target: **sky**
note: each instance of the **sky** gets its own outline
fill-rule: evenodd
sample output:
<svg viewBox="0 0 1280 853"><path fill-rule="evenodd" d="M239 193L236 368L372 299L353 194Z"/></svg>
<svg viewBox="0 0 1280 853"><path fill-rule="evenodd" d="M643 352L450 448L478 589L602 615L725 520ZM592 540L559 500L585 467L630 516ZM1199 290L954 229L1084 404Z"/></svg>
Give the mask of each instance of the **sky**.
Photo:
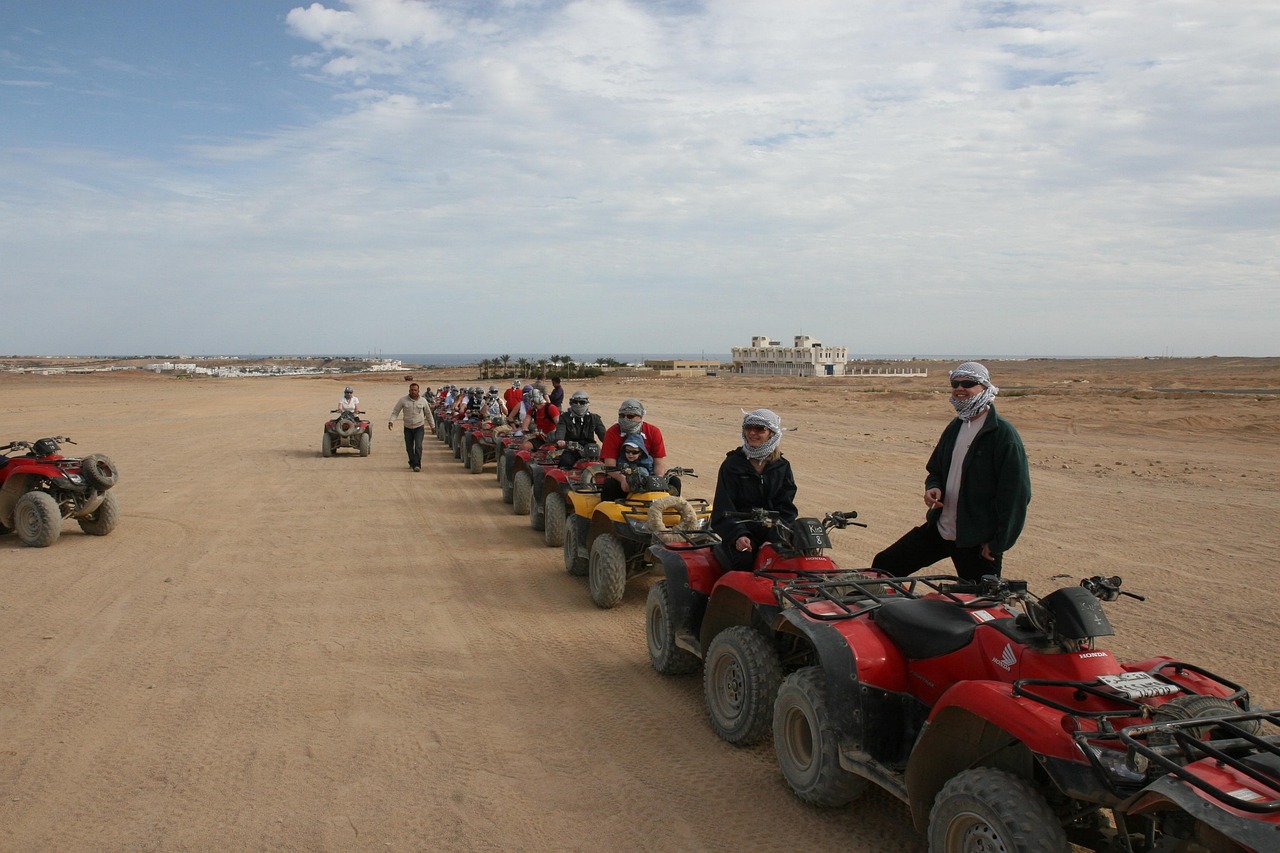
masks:
<svg viewBox="0 0 1280 853"><path fill-rule="evenodd" d="M1280 356L1280 5L1273 0L1109 0L1102 2L778 0L354 0L301 3L272 0L3 0L0 12L0 354L725 353L761 334L787 343L800 333L859 354L990 356Z"/></svg>

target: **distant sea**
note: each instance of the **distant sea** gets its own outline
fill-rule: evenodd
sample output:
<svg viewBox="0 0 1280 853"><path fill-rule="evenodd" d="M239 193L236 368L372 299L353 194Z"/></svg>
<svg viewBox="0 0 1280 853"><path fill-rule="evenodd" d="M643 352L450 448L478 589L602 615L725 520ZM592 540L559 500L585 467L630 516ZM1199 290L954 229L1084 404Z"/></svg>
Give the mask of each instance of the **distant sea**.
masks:
<svg viewBox="0 0 1280 853"><path fill-rule="evenodd" d="M557 355L568 355L577 363L589 363L605 358L611 358L622 363L640 363L648 359L672 359L713 360L725 363L733 361L730 353L596 353L510 353L512 366L522 357L533 363ZM396 359L408 364L444 367L478 364L483 359L494 359L495 355L444 353L410 354L375 352L362 355L349 354L356 357ZM973 355L925 354L849 354L849 361L870 360L969 360ZM1041 356L1006 356L986 355L982 357L997 360L1017 360ZM1091 358L1088 356L1044 356L1048 358Z"/></svg>

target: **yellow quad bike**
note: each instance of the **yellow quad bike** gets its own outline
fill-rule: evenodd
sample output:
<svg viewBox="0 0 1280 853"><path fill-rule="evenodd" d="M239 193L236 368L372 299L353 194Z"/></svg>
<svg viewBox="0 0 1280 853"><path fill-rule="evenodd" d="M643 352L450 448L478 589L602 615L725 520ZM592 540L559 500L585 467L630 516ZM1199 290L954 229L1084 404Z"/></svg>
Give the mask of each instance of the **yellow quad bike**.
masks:
<svg viewBox="0 0 1280 853"><path fill-rule="evenodd" d="M649 573L658 563L648 549L656 538L661 539L671 531L698 530L708 526L711 508L704 498L687 499L680 496L681 477L696 476L690 468L672 468L662 476L654 476L642 469L607 469L602 465L593 465L584 470L579 482L566 493L572 508L565 525L563 549L566 572L576 576L588 575L591 600L602 609L612 609L622 600L627 580ZM621 470L628 479L627 496L617 501L601 500L601 488L609 470Z"/></svg>

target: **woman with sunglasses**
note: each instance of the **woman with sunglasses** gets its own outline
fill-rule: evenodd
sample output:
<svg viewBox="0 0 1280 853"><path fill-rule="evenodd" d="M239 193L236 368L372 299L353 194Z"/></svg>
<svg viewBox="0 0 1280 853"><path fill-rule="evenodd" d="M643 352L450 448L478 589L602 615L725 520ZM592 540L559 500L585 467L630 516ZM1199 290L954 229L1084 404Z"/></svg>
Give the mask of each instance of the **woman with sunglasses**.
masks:
<svg viewBox="0 0 1280 853"><path fill-rule="evenodd" d="M715 549L716 556L726 570L751 571L760 546L774 537L774 529L725 517L727 513L764 509L780 513L782 522L789 524L798 516L794 501L797 489L789 461L783 458L779 445L783 431L779 416L770 410L761 408L744 414L741 433L742 444L728 453L719 470L710 521L711 528L720 536L721 542Z"/></svg>
<svg viewBox="0 0 1280 853"><path fill-rule="evenodd" d="M1003 554L1011 548L1024 527L1031 491L1028 462L1020 437L1013 425L997 415L993 402L1000 389L993 385L987 367L977 362L964 362L950 373L951 403L956 416L947 426L927 463L924 499L927 508L926 521L874 557L872 566L902 576L950 557L959 577L975 581L986 575L1001 575Z"/></svg>

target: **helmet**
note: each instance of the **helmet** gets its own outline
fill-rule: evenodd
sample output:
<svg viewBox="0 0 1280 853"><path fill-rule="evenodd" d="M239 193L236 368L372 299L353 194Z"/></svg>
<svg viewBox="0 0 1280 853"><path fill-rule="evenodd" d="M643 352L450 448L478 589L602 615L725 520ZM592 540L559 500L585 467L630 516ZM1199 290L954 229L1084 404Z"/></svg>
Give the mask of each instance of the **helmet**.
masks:
<svg viewBox="0 0 1280 853"><path fill-rule="evenodd" d="M535 389L530 392L529 397L529 402L535 406L540 406L545 402L546 398L542 391Z"/></svg>
<svg viewBox="0 0 1280 853"><path fill-rule="evenodd" d="M629 398L620 405L618 411L618 415L629 414L637 414L643 416L645 413L645 409L642 403L637 399L633 398Z"/></svg>
<svg viewBox="0 0 1280 853"><path fill-rule="evenodd" d="M589 397L584 391L575 391L570 398L570 403L585 404L589 403Z"/></svg>
<svg viewBox="0 0 1280 853"><path fill-rule="evenodd" d="M349 385L344 388L344 394L351 394L355 391L354 390L352 386Z"/></svg>
<svg viewBox="0 0 1280 853"><path fill-rule="evenodd" d="M497 395L498 389L496 385L490 385L488 389L488 393Z"/></svg>
<svg viewBox="0 0 1280 853"><path fill-rule="evenodd" d="M518 379L514 379L511 384L511 387L515 389L521 389L521 384Z"/></svg>

